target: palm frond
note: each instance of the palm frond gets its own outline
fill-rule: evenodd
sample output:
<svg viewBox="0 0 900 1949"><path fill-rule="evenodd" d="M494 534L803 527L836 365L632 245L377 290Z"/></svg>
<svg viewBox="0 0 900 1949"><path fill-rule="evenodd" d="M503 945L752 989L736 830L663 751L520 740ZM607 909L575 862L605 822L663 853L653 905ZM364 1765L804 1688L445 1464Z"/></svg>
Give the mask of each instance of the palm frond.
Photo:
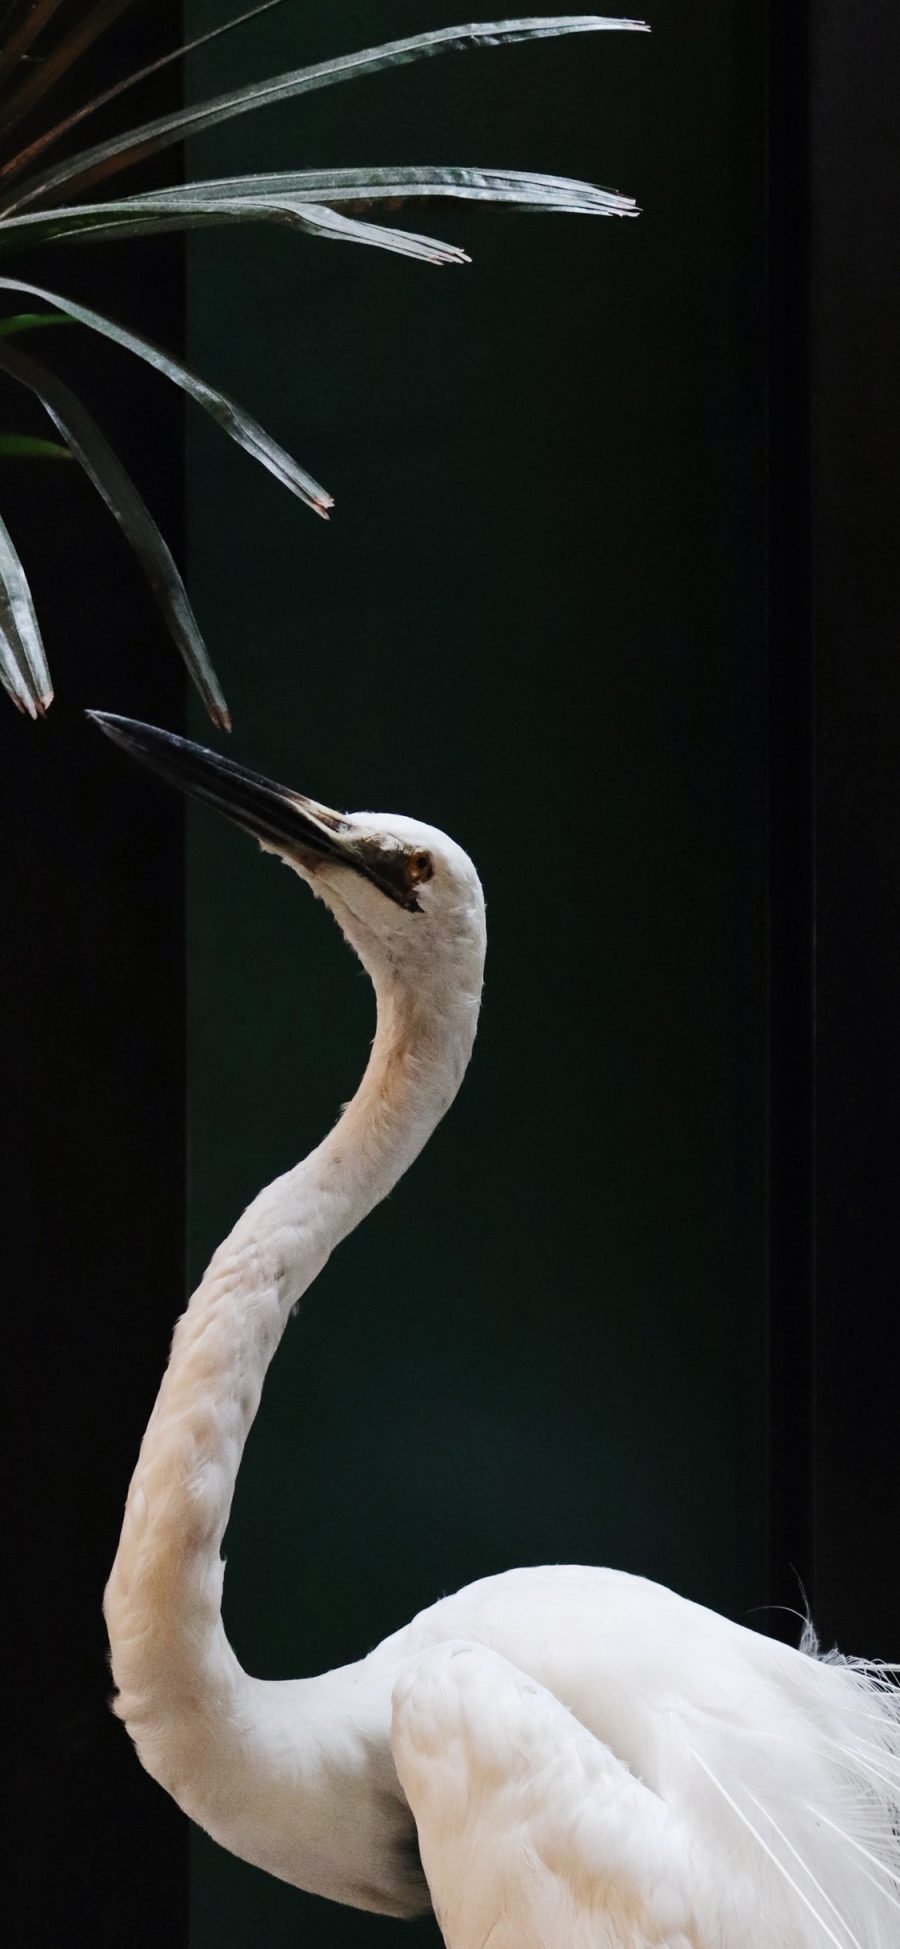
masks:
<svg viewBox="0 0 900 1949"><path fill-rule="evenodd" d="M411 36L245 85L200 104L177 109L80 152L20 185L8 214L67 184L85 187L174 143L214 127L239 115L299 97L305 93L448 52L602 31L647 31L646 22L585 14L531 17L488 23L474 23Z"/></svg>
<svg viewBox="0 0 900 1949"><path fill-rule="evenodd" d="M142 236L159 232L242 222L272 221L281 223L324 240L361 243L435 265L468 263L470 259L462 248L431 237L347 216L325 204L317 206L286 195L279 198L237 197L231 199L185 200L176 191L167 205L161 201L137 215L123 198L121 216L99 226L87 224L75 232L79 239Z"/></svg>
<svg viewBox="0 0 900 1949"><path fill-rule="evenodd" d="M50 327L69 327L74 321L58 313L46 313L24 312L0 318L0 339Z"/></svg>
<svg viewBox="0 0 900 1949"><path fill-rule="evenodd" d="M229 712L180 574L162 534L135 485L89 412L59 377L16 349L0 345L0 371L31 390L39 399L64 440L68 450L84 470L116 519L141 565L169 629L213 721L221 728L230 729Z"/></svg>
<svg viewBox="0 0 900 1949"><path fill-rule="evenodd" d="M68 462L73 457L69 449L49 440L43 438L0 431L0 458L31 458L61 460Z"/></svg>
<svg viewBox="0 0 900 1949"><path fill-rule="evenodd" d="M265 467L295 495L324 519L333 503L332 497L273 439L258 422L226 394L208 384L177 357L115 321L59 293L22 280L0 277L0 289L24 293L56 306L73 319L135 354L177 385L200 405L232 439Z"/></svg>
<svg viewBox="0 0 900 1949"><path fill-rule="evenodd" d="M104 106L177 61L185 58L210 42L280 5L285 4L285 0L261 0L259 4L198 36L128 74L36 137L22 150L0 166L0 183L12 181L35 163L39 156Z"/></svg>
<svg viewBox="0 0 900 1949"><path fill-rule="evenodd" d="M244 11L127 76L35 136L0 166L0 258L64 239L92 242L216 224L272 221L324 239L364 244L437 265L468 262L460 246L369 218L368 211L426 198L489 202L529 211L598 216L634 216L634 199L588 183L534 172L427 164L249 173L102 201L82 201L78 193L168 146L250 111L443 53L598 32L647 32L644 21L587 14L522 17L448 27L395 40L238 87L205 102L171 111L35 171L37 159L103 105L194 49L283 4L285 0L257 0ZM75 458L108 505L144 569L167 623L216 724L228 726L227 708L172 554L136 487L88 411L60 379L22 352L14 342L22 334L54 325L79 323L142 359L199 404L234 441L315 512L326 519L332 497L235 400L203 379L181 360L130 328L65 295L15 276L2 276L0 289L53 308L21 311L0 319L0 373L37 395L66 444L11 432L0 434L0 457ZM0 96L0 133L11 131L133 0L86 0L75 26L44 39L62 0L14 0L3 17L7 38L0 55L0 79L14 77ZM49 676L25 573L5 527L0 535L0 679L20 709L39 716L51 699ZM14 71L40 38L40 61ZM53 208L51 199L60 189L79 198Z"/></svg>
<svg viewBox="0 0 900 1949"><path fill-rule="evenodd" d="M638 214L634 198L580 180L528 171L437 165L404 165L280 171L195 181L179 187L177 194L186 201L241 196L276 198L283 195L336 205L348 202L426 198L509 202L521 208L558 213L627 216ZM121 198L122 208L139 200L144 208L170 196L170 191L152 191L138 198ZM8 224L29 222L29 218L7 219Z"/></svg>
<svg viewBox="0 0 900 1949"><path fill-rule="evenodd" d="M4 522L0 518L0 681L18 708L33 718L43 714L52 700L53 694L36 612L23 566Z"/></svg>
<svg viewBox="0 0 900 1949"><path fill-rule="evenodd" d="M0 219L0 255L64 238L104 240L214 224L265 220L281 222L316 235L374 245L436 263L468 262L465 251L436 239L339 215L335 205L422 198L487 201L532 211L599 216L634 216L639 212L632 198L576 180L530 172L434 166L400 166L270 173L211 180L142 195L29 212Z"/></svg>
<svg viewBox="0 0 900 1949"><path fill-rule="evenodd" d="M434 264L458 264L470 261L462 249L433 238L345 216L324 204L308 203L293 195L194 197L178 189L145 199L139 197L27 214L19 218L0 219L0 259L28 243L29 247L62 239L102 241L241 222L276 221L322 238L371 245Z"/></svg>

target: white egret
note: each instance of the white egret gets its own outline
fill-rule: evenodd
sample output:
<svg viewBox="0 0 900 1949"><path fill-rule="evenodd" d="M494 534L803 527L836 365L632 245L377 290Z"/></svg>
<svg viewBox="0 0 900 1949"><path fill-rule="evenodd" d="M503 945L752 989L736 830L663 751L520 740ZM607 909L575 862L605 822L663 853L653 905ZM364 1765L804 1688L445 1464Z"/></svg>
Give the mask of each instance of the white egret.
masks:
<svg viewBox="0 0 900 1949"><path fill-rule="evenodd" d="M107 734L170 781L224 812L285 860L329 906L375 984L378 1028L360 1089L320 1146L258 1196L217 1251L175 1332L171 1358L141 1448L105 1601L118 1706L145 1767L224 1847L286 1881L360 1908L408 1917L433 1903L450 1949L693 1949L888 1949L900 1939L900 1719L888 1669L819 1656L810 1632L799 1650L766 1639L643 1580L605 1569L560 1566L506 1571L436 1603L358 1662L317 1677L266 1683L244 1673L223 1632L221 1548L242 1452L269 1364L293 1309L335 1247L406 1171L458 1090L475 1037L486 941L480 880L466 854L443 834L405 818L338 814L177 737L120 718L97 716Z"/></svg>

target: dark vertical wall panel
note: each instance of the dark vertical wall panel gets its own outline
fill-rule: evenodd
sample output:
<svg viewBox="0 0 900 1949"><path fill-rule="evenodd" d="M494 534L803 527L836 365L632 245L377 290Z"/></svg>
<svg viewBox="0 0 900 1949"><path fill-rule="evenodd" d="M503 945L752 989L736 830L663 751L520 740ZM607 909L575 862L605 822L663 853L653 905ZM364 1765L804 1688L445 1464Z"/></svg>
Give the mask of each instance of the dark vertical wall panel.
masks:
<svg viewBox="0 0 900 1949"><path fill-rule="evenodd" d="M183 1288L184 1145L182 819L178 805L153 801L83 720L84 706L103 706L178 724L182 706L181 670L151 599L113 522L76 467L2 462L0 503L32 581L59 694L46 724L23 723L4 697L0 709L0 825L3 835L3 949L0 959L2 1202L7 1457L4 1610L13 1627L4 1699L7 1870L3 1914L5 1940L26 1949L62 1944L93 1949L177 1949L187 1936L186 1834L178 1813L138 1767L126 1735L107 1710L110 1684L100 1606L130 1474ZM181 413L168 389L83 333L44 334L40 355L66 375L101 421L177 547L181 515ZM177 345L183 308L179 249L168 241L143 251L59 252L32 273ZM165 3L97 46L78 82L87 94L178 40L180 9ZM3 382L0 426L45 433L37 407ZM145 113L173 99L168 84L143 98Z"/></svg>
<svg viewBox="0 0 900 1949"><path fill-rule="evenodd" d="M896 1389L900 1348L897 1313L898 1091L900 1087L900 678L896 523L900 492L900 277L896 249L900 210L896 162L900 19L868 0L845 6L817 0L812 11L814 597L815 601L817 820L817 1297L815 1493L816 1582L824 1627L858 1651L900 1657L900 1592L894 1544L898 1480Z"/></svg>
<svg viewBox="0 0 900 1949"><path fill-rule="evenodd" d="M770 1323L769 1427L770 1431L770 1591L774 1607L768 1628L796 1643L798 1605L814 1596L815 1250L815 954L814 657L812 615L810 504L810 263L809 57L805 6L769 7L767 134L767 245L763 272L767 326L766 604L768 743L764 758L769 811L768 910L769 1261L767 1303Z"/></svg>
<svg viewBox="0 0 900 1949"><path fill-rule="evenodd" d="M440 271L266 231L205 235L190 244L191 354L242 396L338 496L330 527L315 522L204 425L191 428L189 506L191 576L235 710L235 753L332 802L397 807L444 825L472 849L487 884L491 940L483 1030L462 1099L409 1179L331 1264L279 1354L244 1464L228 1545L226 1624L252 1669L287 1676L351 1658L445 1588L520 1560L611 1560L743 1617L766 1598L765 814L762 699L764 51L754 9L659 0L652 39L610 36L428 64L241 121L198 146L193 165L216 172L333 161L472 160L580 174L635 191L646 212L637 224L596 224L439 206L410 219L473 250L472 270ZM372 1025L368 991L321 909L238 837L196 818L189 843L191 1244L194 1272L257 1186L315 1142L357 1080ZM389 1926L301 1898L198 1842L194 1857L194 1946L388 1940ZM406 3L276 11L255 29L252 56L220 43L196 65L197 91L447 20L446 7ZM214 0L192 0L192 28L216 18Z"/></svg>

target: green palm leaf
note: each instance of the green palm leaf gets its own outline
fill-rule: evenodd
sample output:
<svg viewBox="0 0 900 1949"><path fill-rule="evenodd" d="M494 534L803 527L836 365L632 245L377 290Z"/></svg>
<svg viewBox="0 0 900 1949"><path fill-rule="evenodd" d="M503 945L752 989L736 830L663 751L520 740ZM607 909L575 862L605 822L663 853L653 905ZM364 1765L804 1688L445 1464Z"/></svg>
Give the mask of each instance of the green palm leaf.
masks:
<svg viewBox="0 0 900 1949"><path fill-rule="evenodd" d="M66 184L87 185L187 137L195 135L236 116L297 97L314 90L448 52L600 31L647 31L645 22L584 14L549 17L531 17L488 23L474 23L407 37L241 87L194 106L183 107L80 152L21 185L12 208L18 208Z"/></svg>
<svg viewBox="0 0 900 1949"><path fill-rule="evenodd" d="M43 438L6 432L0 434L0 458L28 458L51 459L69 461L72 457L69 450L55 442Z"/></svg>
<svg viewBox="0 0 900 1949"><path fill-rule="evenodd" d="M22 248L73 237L88 241L151 235L169 231L253 221L275 221L326 239L372 245L435 264L469 262L465 251L430 237L348 217L323 204L309 203L286 192L280 195L224 195L196 196L180 189L145 198L124 198L108 203L86 204L0 220L0 258Z"/></svg>
<svg viewBox="0 0 900 1949"><path fill-rule="evenodd" d="M319 89L447 52L597 32L647 32L644 21L587 14L532 16L448 27L403 38L271 77L145 122L36 172L36 159L103 104L196 47L285 2L258 0L243 12L125 78L36 135L0 165L0 194L8 200L0 215L0 257L64 238L95 241L212 224L274 221L322 238L359 243L437 264L468 262L457 245L368 218L370 207L427 198L490 202L526 210L597 216L634 216L633 199L590 184L526 171L430 165L293 170L215 179L135 196L46 207L53 192L85 189L156 151L242 114ZM55 324L81 323L145 361L201 405L232 439L315 512L326 519L332 498L238 403L193 372L183 361L122 324L69 297L14 276L0 278L0 289L54 306L52 312L22 311L0 320L0 372L36 393L66 443L0 433L0 455L76 458L115 516L145 570L169 628L216 723L228 725L227 709L174 559L134 484L92 418L62 381L9 344L18 334ZM0 679L21 709L38 716L50 701L49 675L25 574L5 527L0 534ZM132 0L87 0L76 23L40 46L41 60L20 71L0 102L0 131L15 127ZM0 53L0 82L16 68L53 21L63 0L22 0L6 14L16 20Z"/></svg>
<svg viewBox="0 0 900 1949"><path fill-rule="evenodd" d="M73 321L57 313L41 313L27 312L0 318L0 339L50 327L69 327Z"/></svg>
<svg viewBox="0 0 900 1949"><path fill-rule="evenodd" d="M69 388L54 374L18 350L0 344L0 370L35 393L59 431L70 453L79 462L121 527L143 569L174 640L215 724L224 729L231 728L228 710L181 577L170 550L140 494L95 421Z"/></svg>
<svg viewBox="0 0 900 1949"><path fill-rule="evenodd" d="M572 214L634 216L638 211L634 199L575 180L531 172L432 166L401 166L269 173L203 181L178 188L101 202L80 204L0 219L0 255L63 238L105 239L240 221L278 221L317 235L376 246L435 263L468 262L465 251L430 237L341 215L333 205L413 198L436 198L503 203L525 210Z"/></svg>
<svg viewBox="0 0 900 1949"><path fill-rule="evenodd" d="M404 165L271 172L197 181L180 187L177 193L186 200L238 196L268 197L297 196L308 202L325 202L334 206L346 202L424 198L510 202L523 209L605 216L634 216L638 210L633 198L580 180L534 172L454 166ZM170 196L170 191L153 191L139 198L121 199L125 207L139 200L144 208Z"/></svg>
<svg viewBox="0 0 900 1949"><path fill-rule="evenodd" d="M0 277L0 288L26 294L56 306L73 319L135 354L186 392L241 446L323 519L333 504L332 497L271 438L262 426L227 395L205 382L178 358L108 317L63 295L21 280Z"/></svg>
<svg viewBox="0 0 900 1949"><path fill-rule="evenodd" d="M53 693L35 609L23 567L5 523L0 518L0 681L18 707L33 718L43 714L52 700Z"/></svg>

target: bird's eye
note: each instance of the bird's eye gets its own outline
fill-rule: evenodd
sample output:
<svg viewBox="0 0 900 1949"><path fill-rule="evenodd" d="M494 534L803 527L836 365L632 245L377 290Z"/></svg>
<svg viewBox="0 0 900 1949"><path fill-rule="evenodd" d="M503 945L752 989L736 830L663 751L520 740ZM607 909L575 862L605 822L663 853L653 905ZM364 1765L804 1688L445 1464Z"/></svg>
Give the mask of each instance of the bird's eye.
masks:
<svg viewBox="0 0 900 1949"><path fill-rule="evenodd" d="M417 885L432 879L434 870L431 855L425 850L415 850L408 856L407 867L407 874L410 884Z"/></svg>

